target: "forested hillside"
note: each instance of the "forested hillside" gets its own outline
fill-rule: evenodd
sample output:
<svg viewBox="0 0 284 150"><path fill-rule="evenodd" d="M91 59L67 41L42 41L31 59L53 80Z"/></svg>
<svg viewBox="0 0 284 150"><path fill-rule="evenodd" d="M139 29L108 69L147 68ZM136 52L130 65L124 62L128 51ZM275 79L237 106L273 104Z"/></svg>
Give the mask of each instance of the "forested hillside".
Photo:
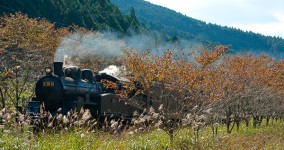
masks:
<svg viewBox="0 0 284 150"><path fill-rule="evenodd" d="M179 40L191 40L195 42L211 42L216 44L231 45L232 52L237 53L249 51L249 52L257 54L263 52L275 58L284 58L284 40L279 37L273 37L265 36L251 32L245 32L241 30L229 27L225 27L197 20L163 7L152 4L143 0L76 0L72 1L64 0L39 0L35 1L27 0L17 1L13 0L9 1L0 1L0 15L11 13L20 12L26 14L30 17L35 18L45 18L56 25L57 27L68 26L72 24L89 29L100 31L113 31L124 34L138 33L141 34L146 32L154 37L151 41L161 46L167 45L162 41L175 42ZM148 29L156 32L148 32Z"/></svg>
<svg viewBox="0 0 284 150"><path fill-rule="evenodd" d="M26 14L30 17L35 18L45 18L50 21L56 23L55 26L67 26L73 24L90 29L97 30L117 31L126 34L130 29L133 31L139 31L141 27L135 15L129 16L125 16L121 15L119 9L107 0L51 0L16 0L4 1L0 1L0 14L4 15L3 14L19 12Z"/></svg>
<svg viewBox="0 0 284 150"><path fill-rule="evenodd" d="M225 27L214 24L203 22L184 15L163 7L152 4L143 0L109 0L113 3L119 7L123 14L127 14L133 6L134 10L135 8L136 15L140 22L150 29L167 34L171 36L177 36L178 38L193 39L201 41L209 41L215 43L220 43L226 45L231 45L231 48L237 52L249 51L253 53L258 53L263 51L268 54L274 57L279 58L284 58L284 40L279 37L273 37L265 36L251 32L245 32L241 30L229 27Z"/></svg>

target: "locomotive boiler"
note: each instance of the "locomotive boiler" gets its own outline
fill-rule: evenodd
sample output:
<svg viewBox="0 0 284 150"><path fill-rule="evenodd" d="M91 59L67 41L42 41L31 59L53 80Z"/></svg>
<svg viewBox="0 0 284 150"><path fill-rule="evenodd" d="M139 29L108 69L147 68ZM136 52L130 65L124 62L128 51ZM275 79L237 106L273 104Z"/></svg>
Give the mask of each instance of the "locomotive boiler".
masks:
<svg viewBox="0 0 284 150"><path fill-rule="evenodd" d="M105 74L95 74L92 70L88 69L82 69L78 67L74 66L68 67L63 68L63 62L54 62L54 66L53 69L50 67L45 68L46 75L39 79L36 84L35 91L35 97L28 104L26 108L26 112L30 114L34 114L39 113L41 105L44 105L45 110L50 112L54 114L60 107L62 113L66 113L72 109L80 110L82 108L89 109L93 117L97 117L113 115L120 116L131 117L134 111L141 111L141 109L129 104L122 100L117 97L112 89L106 89L103 84L99 81L103 79L109 80L114 82L120 87L119 79L109 75Z"/></svg>

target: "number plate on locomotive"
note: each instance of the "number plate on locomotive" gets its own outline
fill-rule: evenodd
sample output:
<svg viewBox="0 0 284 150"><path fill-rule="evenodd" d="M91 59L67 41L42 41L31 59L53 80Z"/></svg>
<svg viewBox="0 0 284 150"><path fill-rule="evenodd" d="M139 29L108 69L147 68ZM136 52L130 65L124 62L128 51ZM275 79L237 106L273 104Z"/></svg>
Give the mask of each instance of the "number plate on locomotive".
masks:
<svg viewBox="0 0 284 150"><path fill-rule="evenodd" d="M54 86L54 82L43 82L43 87L53 87Z"/></svg>

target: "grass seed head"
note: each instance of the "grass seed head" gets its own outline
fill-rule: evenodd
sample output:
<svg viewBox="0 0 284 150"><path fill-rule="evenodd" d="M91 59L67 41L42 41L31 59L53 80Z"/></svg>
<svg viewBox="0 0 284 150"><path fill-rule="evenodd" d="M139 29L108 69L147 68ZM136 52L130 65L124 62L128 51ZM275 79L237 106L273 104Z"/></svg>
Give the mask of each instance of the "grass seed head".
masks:
<svg viewBox="0 0 284 150"><path fill-rule="evenodd" d="M63 119L63 123L65 124L69 123L69 120L68 119L64 114Z"/></svg>
<svg viewBox="0 0 284 150"><path fill-rule="evenodd" d="M63 116L64 115L60 114L56 117L56 119L58 122L62 122L63 120Z"/></svg>
<svg viewBox="0 0 284 150"><path fill-rule="evenodd" d="M91 113L89 109L86 109L82 116L82 120L87 121L92 118L92 117Z"/></svg>
<svg viewBox="0 0 284 150"><path fill-rule="evenodd" d="M158 109L159 112L162 112L163 110L163 104L161 104Z"/></svg>
<svg viewBox="0 0 284 150"><path fill-rule="evenodd" d="M52 128L53 126L53 122L51 122L48 124L48 128Z"/></svg>
<svg viewBox="0 0 284 150"><path fill-rule="evenodd" d="M63 108L59 108L57 111L57 113L61 113L62 109Z"/></svg>
<svg viewBox="0 0 284 150"><path fill-rule="evenodd" d="M49 120L50 121L51 121L53 117L51 113L50 113L48 118Z"/></svg>

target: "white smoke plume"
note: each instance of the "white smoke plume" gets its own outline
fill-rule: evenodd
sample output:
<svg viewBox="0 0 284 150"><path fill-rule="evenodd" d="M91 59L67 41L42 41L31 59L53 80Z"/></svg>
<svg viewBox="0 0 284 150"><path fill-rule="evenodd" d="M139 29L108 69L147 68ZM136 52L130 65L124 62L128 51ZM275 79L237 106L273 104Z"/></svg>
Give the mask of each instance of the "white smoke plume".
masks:
<svg viewBox="0 0 284 150"><path fill-rule="evenodd" d="M98 55L96 56L101 55L118 56L122 55L122 51L126 48L126 43L125 45L124 41L115 39L105 34L100 33L96 32L91 32L93 33L83 34L78 33L69 35L63 38L63 39L60 45L55 54L54 58L54 62L60 62L64 60L64 57L69 59L74 57L79 59L90 58L91 56Z"/></svg>
<svg viewBox="0 0 284 150"><path fill-rule="evenodd" d="M178 43L172 43L164 41L164 42L158 40L156 36L143 34L131 36L127 36L122 37L115 33L108 33L90 32L87 34L77 33L69 35L63 38L61 43L55 54L54 61L63 61L64 56L68 56L68 58L78 57L80 59L89 58L95 55L121 56L123 54L123 50L133 48L131 49L142 51L140 52L146 51L150 51L150 55L162 55L164 51L168 49L173 51L184 50L190 50L195 45L199 45L197 41L192 40L192 41L180 39Z"/></svg>
<svg viewBox="0 0 284 150"><path fill-rule="evenodd" d="M98 73L104 73L115 76L119 77L124 76L128 75L127 74L127 71L125 66L119 66L111 65L109 66L103 70Z"/></svg>
<svg viewBox="0 0 284 150"><path fill-rule="evenodd" d="M147 35L143 34L131 36L122 36L118 34L114 33L107 32L103 33L97 32L90 32L86 33L77 33L71 34L63 38L60 45L57 50L54 57L54 62L63 62L65 67L68 66L80 66L80 61L87 60L91 60L95 63L97 58L105 58L105 56L115 57L119 57L123 55L123 51L131 48L143 52L147 51L151 55L157 55L162 56L165 50L177 51L184 50L186 51L192 49L193 45L198 45L196 41L180 40L174 43L159 40L157 36L153 35ZM102 72L112 75L117 76L125 76L125 71L121 70L121 67L113 66L106 67Z"/></svg>
<svg viewBox="0 0 284 150"><path fill-rule="evenodd" d="M129 73L128 74L127 70L125 66L119 66L111 65L109 66L103 70L98 72L101 73L105 73L113 76L119 80L119 81L130 82L130 81L127 77L127 76Z"/></svg>

